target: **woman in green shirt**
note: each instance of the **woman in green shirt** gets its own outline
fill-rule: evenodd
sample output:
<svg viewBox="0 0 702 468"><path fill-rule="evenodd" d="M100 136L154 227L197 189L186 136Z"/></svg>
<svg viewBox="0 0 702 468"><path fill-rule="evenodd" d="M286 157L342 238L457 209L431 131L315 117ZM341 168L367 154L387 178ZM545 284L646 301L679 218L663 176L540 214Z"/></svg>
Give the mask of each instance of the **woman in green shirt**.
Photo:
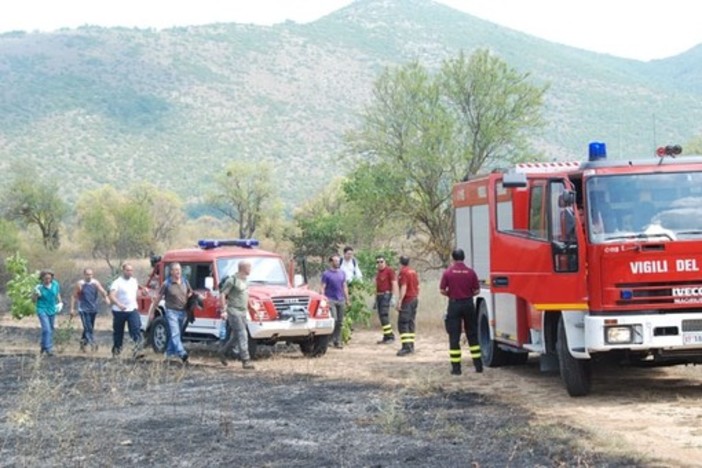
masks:
<svg viewBox="0 0 702 468"><path fill-rule="evenodd" d="M59 282L55 280L53 272L47 270L40 273L40 277L41 283L35 287L33 298L36 304L36 310L41 326L41 353L49 356L53 356L53 334L56 313L60 311L62 304L60 296L60 287Z"/></svg>

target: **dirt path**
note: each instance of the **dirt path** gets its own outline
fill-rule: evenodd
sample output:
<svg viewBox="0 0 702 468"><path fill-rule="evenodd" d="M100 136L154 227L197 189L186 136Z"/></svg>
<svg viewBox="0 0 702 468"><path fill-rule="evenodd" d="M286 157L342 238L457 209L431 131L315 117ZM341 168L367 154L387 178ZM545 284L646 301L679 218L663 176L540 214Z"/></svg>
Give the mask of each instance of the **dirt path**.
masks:
<svg viewBox="0 0 702 468"><path fill-rule="evenodd" d="M398 346L376 346L377 332L357 331L351 343L343 350L330 349L325 357L318 359L307 359L293 350L271 352L257 363L256 376L274 379L300 377L384 387L399 395L409 389L419 395L453 394L467 392L483 395L498 403L502 401L510 407L521 408L535 427L561 424L583 431L584 438L575 433L570 436L581 439L586 449L618 456L634 456L637 464L652 464L656 466L700 466L702 462L702 367L676 367L655 369L597 368L591 396L576 399L568 397L557 375L540 373L535 358L522 367L487 369L482 375L474 374L469 366L461 377L450 377L444 336L438 333L433 336L419 336L416 355L403 358L395 357ZM237 369L221 369L207 347L192 346L191 359L193 363L222 372L242 372ZM35 349L35 345L27 342L27 338L8 339L4 333L0 349L4 354ZM104 331L101 339L105 344L98 354L107 357L110 336ZM17 326L17 322L4 319L0 327ZM103 318L98 327L104 330L109 329L109 322ZM77 346L73 345L64 353L77 354ZM28 320L21 326L33 328L37 325ZM149 354L149 360L161 360L159 356Z"/></svg>

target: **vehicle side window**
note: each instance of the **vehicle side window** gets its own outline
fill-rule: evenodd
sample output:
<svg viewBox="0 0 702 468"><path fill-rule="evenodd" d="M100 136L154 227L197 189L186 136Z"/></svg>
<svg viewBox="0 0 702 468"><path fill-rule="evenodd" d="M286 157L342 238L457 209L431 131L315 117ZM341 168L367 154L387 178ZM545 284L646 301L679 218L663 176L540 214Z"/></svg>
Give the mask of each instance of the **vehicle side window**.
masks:
<svg viewBox="0 0 702 468"><path fill-rule="evenodd" d="M547 240L546 223L546 219L543 200L544 200L544 185L537 185L532 187L530 195L529 218L529 233L531 237Z"/></svg>
<svg viewBox="0 0 702 468"><path fill-rule="evenodd" d="M205 278L212 275L212 267L210 263L181 263L183 277L186 278L192 289L205 289Z"/></svg>

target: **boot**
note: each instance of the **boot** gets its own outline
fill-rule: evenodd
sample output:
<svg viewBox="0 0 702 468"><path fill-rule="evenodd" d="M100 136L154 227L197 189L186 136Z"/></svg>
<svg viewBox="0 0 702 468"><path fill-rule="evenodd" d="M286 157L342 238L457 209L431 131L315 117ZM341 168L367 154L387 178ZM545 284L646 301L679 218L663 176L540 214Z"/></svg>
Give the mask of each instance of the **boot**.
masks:
<svg viewBox="0 0 702 468"><path fill-rule="evenodd" d="M250 360L246 360L242 362L242 365L243 369L255 369L255 367L251 361Z"/></svg>
<svg viewBox="0 0 702 468"><path fill-rule="evenodd" d="M382 339L381 340L376 343L378 344L389 344L393 343L395 339L394 335L384 335Z"/></svg>
<svg viewBox="0 0 702 468"><path fill-rule="evenodd" d="M411 344L406 343L404 344L403 344L401 349L397 352L397 356L405 356L413 353L413 350Z"/></svg>
<svg viewBox="0 0 702 468"><path fill-rule="evenodd" d="M462 373L461 368L461 364L459 363L454 363L450 364L452 365L451 375L461 375Z"/></svg>
<svg viewBox="0 0 702 468"><path fill-rule="evenodd" d="M483 364L481 359L479 357L478 359L474 359L473 362L475 368L475 372L478 373L482 373L483 371Z"/></svg>

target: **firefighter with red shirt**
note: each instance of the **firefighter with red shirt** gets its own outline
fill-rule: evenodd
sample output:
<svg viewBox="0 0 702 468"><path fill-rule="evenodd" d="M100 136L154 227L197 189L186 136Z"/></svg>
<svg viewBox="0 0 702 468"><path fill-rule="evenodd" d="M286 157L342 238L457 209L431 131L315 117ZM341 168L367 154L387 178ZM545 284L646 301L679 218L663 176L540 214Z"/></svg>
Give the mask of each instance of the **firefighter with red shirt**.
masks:
<svg viewBox="0 0 702 468"><path fill-rule="evenodd" d="M451 253L454 263L443 273L440 284L440 293L448 297L449 302L445 319L445 325L449 338L449 355L452 368L451 375L461 375L461 357L460 338L463 330L466 335L470 353L476 372L481 373L483 369L477 331L477 316L474 304L473 297L481 292L476 272L464 264L465 254L462 249L456 249Z"/></svg>
<svg viewBox="0 0 702 468"><path fill-rule="evenodd" d="M410 259L404 255L399 258L400 264L400 268L398 276L399 293L399 297L397 305L398 315L398 329L402 348L397 352L397 356L404 356L414 353L415 333L415 321L418 303L419 283L418 275L415 270L409 267Z"/></svg>
<svg viewBox="0 0 702 468"><path fill-rule="evenodd" d="M383 337L377 344L388 344L393 343L395 338L390 321L390 308L394 300L398 293L398 284L394 270L388 266L384 256L377 256L376 261L377 271L375 279L376 285L376 301L375 305L378 313L382 328Z"/></svg>

